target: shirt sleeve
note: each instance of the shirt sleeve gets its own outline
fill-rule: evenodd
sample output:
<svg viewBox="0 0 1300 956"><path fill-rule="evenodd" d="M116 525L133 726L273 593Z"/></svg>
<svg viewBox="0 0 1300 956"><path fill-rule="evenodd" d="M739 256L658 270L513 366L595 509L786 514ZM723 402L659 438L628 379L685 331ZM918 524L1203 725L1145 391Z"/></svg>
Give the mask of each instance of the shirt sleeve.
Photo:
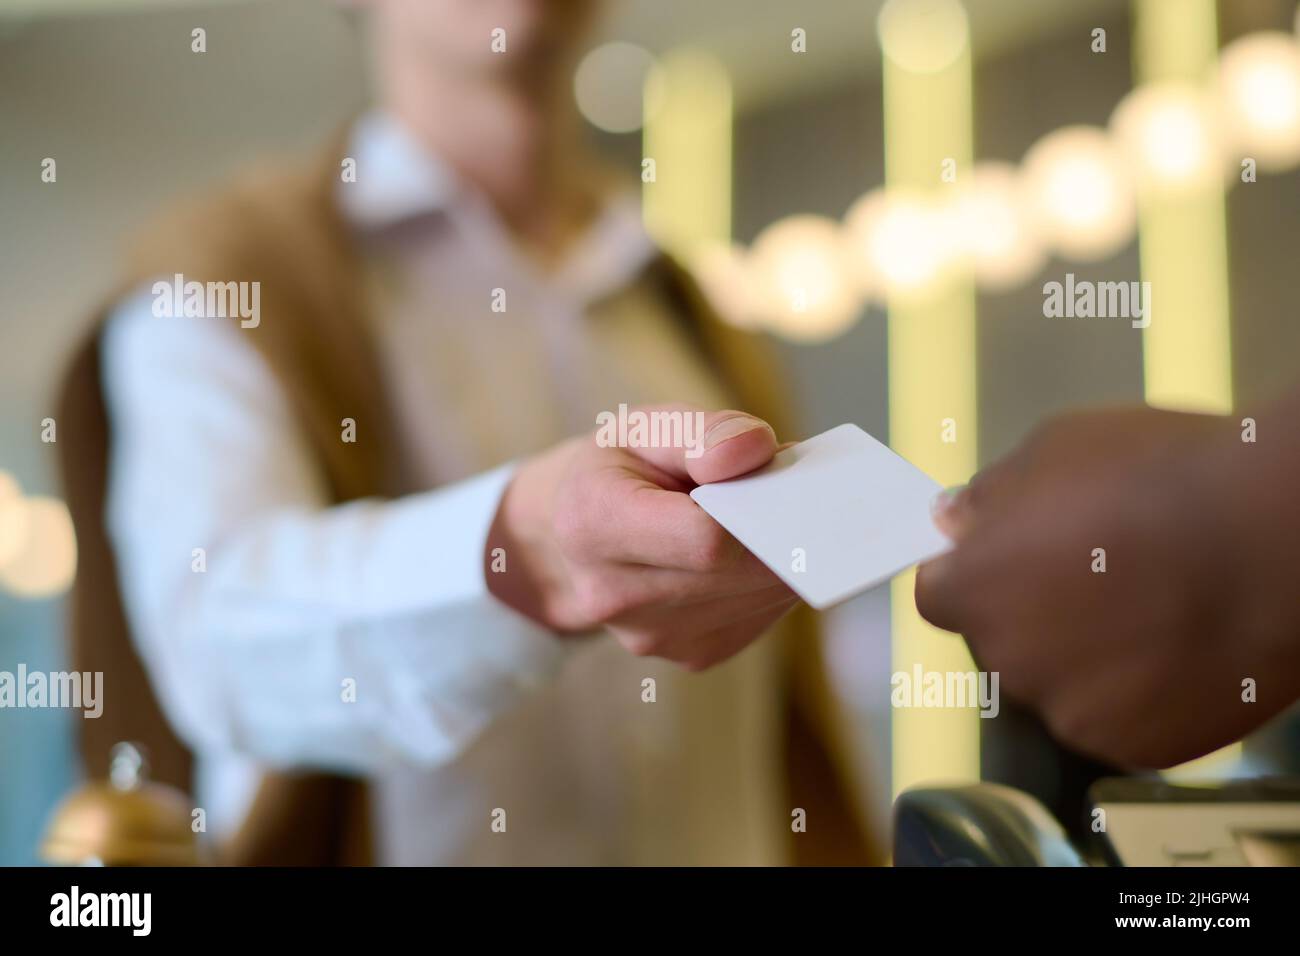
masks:
<svg viewBox="0 0 1300 956"><path fill-rule="evenodd" d="M314 766L368 773L400 761L431 765L453 759L499 714L556 673L570 645L495 599L486 588L482 559L487 533L513 469L504 466L458 484L393 500L365 500L330 506L321 474L264 359L239 336L257 333L209 319L154 317L148 293L129 298L114 311L104 333L102 358L105 398L113 432L106 517L133 636L162 704L177 730L197 750L234 751L276 766Z"/></svg>

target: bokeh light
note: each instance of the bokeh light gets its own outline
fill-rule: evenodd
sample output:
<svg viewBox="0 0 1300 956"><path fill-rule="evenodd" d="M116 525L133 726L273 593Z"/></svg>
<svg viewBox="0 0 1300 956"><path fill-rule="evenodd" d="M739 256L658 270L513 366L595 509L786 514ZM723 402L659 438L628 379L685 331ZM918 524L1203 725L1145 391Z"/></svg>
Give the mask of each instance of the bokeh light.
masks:
<svg viewBox="0 0 1300 956"><path fill-rule="evenodd" d="M696 252L691 263L691 269L702 290L714 308L726 322L740 328L755 328L761 324L761 302L746 250L737 244L710 242L700 247Z"/></svg>
<svg viewBox="0 0 1300 956"><path fill-rule="evenodd" d="M1216 87L1224 116L1234 165L1247 157L1255 159L1261 168L1279 171L1289 169L1300 163L1300 45L1292 35L1280 32L1263 32L1238 39L1224 49L1221 56Z"/></svg>
<svg viewBox="0 0 1300 956"><path fill-rule="evenodd" d="M1185 84L1160 84L1140 87L1125 96L1112 114L1111 131L1137 185L1145 192L1171 194L1199 188L1222 179L1224 172L1220 125L1213 99L1198 87Z"/></svg>
<svg viewBox="0 0 1300 956"><path fill-rule="evenodd" d="M969 24L964 6L956 0L888 0L881 9L877 22L879 39L884 55L903 69L916 73L935 73L953 64L969 46Z"/></svg>
<svg viewBox="0 0 1300 956"><path fill-rule="evenodd" d="M73 525L66 505L58 499L33 495L25 500L26 534L16 553L0 567L0 586L21 597L32 598L52 597L66 590L74 578L77 552Z"/></svg>
<svg viewBox="0 0 1300 956"><path fill-rule="evenodd" d="M8 472L0 471L0 568L15 557L24 545L27 535L28 521L27 506L20 487L16 479Z"/></svg>
<svg viewBox="0 0 1300 956"><path fill-rule="evenodd" d="M956 265L959 252L951 220L943 206L933 198L915 192L874 190L852 206L845 217L845 228L855 271L864 283L863 292L889 298L920 299L935 291Z"/></svg>
<svg viewBox="0 0 1300 956"><path fill-rule="evenodd" d="M1005 290L1021 284L1037 273L1045 263L1047 256L1033 223L1016 168L1008 163L989 162L977 165L968 179L959 182L952 204L952 221L956 227L961 256L981 286L994 290Z"/></svg>
<svg viewBox="0 0 1300 956"><path fill-rule="evenodd" d="M849 276L842 235L837 223L824 217L801 215L774 222L755 239L748 264L757 285L762 322L789 340L808 343L825 341L842 333L854 322L862 304L856 285Z"/></svg>
<svg viewBox="0 0 1300 956"><path fill-rule="evenodd" d="M656 59L644 48L625 42L611 42L594 48L581 61L574 75L574 94L580 112L594 126L610 133L626 133L640 129L648 116L653 116L660 104L661 95L654 70Z"/></svg>
<svg viewBox="0 0 1300 956"><path fill-rule="evenodd" d="M1080 260L1099 260L1117 253L1132 239L1136 226L1136 206L1132 183L1117 152L1106 132L1096 127L1069 126L1042 137L1025 156L1022 168L1022 181L1036 231L1050 247L1067 257Z"/></svg>

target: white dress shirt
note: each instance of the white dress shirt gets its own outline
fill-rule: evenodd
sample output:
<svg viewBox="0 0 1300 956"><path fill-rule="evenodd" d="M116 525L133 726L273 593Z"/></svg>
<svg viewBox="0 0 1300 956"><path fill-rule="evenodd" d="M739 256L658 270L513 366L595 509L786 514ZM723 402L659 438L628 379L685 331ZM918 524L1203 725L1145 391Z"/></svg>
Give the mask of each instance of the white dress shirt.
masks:
<svg viewBox="0 0 1300 956"><path fill-rule="evenodd" d="M146 289L118 305L105 331L102 369L113 433L107 515L133 634L167 714L198 755L198 795L217 836L238 825L264 766L320 766L366 774L373 782L381 863L782 863L791 812L781 805L775 652L768 641L701 675L688 675L665 663L631 657L607 636L562 640L495 600L486 589L480 556L513 461L594 426L597 412L636 402L684 400L712 408L729 404L676 321L632 283L654 253L634 201L614 202L558 268L545 273L517 249L486 201L419 148L393 119L377 113L356 124L350 155L357 160L357 182L339 184L339 204L366 252L375 332L403 437L412 445L426 490L397 500L330 505L321 474L275 379L234 322L154 316ZM656 680L656 702L642 701L647 676ZM494 289L505 290L506 311L491 310ZM505 833L491 828L497 810L505 811Z"/></svg>

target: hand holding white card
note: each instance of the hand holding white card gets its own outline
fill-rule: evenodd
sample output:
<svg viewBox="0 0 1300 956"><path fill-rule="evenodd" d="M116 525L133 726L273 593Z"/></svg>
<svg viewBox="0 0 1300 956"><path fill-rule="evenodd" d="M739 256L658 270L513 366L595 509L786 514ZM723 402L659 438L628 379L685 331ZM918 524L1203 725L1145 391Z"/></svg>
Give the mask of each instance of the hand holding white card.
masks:
<svg viewBox="0 0 1300 956"><path fill-rule="evenodd" d="M931 505L942 486L854 424L843 424L777 454L769 465L741 478L699 486L690 493L693 499L811 606L822 610L878 585L904 569L948 550L949 540L932 524Z"/></svg>

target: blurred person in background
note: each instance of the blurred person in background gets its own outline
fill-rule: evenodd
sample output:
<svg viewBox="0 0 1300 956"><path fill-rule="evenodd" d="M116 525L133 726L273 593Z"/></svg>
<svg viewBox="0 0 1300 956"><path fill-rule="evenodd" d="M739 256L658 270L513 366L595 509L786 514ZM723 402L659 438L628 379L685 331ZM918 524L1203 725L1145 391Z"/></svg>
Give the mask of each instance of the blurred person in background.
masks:
<svg viewBox="0 0 1300 956"><path fill-rule="evenodd" d="M933 624L964 635L980 668L1000 672L1003 690L1038 713L1058 739L1088 755L1130 767L1164 767L1198 757L1246 735L1300 700L1300 510L1293 499L1300 480L1299 390L1276 402L1253 420L1135 408L1074 413L1052 421L941 504L936 521L955 541L954 551L920 568L916 588L918 608Z"/></svg>
<svg viewBox="0 0 1300 956"><path fill-rule="evenodd" d="M757 343L714 322L686 276L647 239L636 203L583 147L568 83L598 3L593 0L375 0L368 8L380 103L309 165L254 174L150 228L66 383L59 443L83 557L73 601L73 642L85 665L106 671L109 707L85 741L89 766L98 770L113 737L145 739L159 777L188 784L192 749L195 796L228 863L561 864L868 862L875 859L847 783L843 743L809 623L790 592L688 499L692 486L759 467L788 436L771 366ZM660 401L753 412L711 412L700 458L672 448L599 448L591 437L598 412ZM257 318L161 317L159 303L183 282L259 284ZM807 833L791 833L794 808L807 812ZM781 619L783 635L752 643Z"/></svg>

